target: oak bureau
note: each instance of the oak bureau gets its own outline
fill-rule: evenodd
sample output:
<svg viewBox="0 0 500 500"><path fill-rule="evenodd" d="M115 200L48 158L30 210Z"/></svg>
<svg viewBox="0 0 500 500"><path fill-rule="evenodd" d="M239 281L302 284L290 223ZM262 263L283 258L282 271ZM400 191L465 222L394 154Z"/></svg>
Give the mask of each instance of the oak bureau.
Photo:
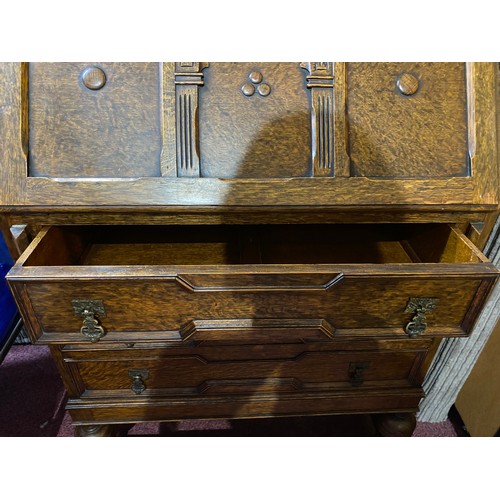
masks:
<svg viewBox="0 0 500 500"><path fill-rule="evenodd" d="M199 418L237 418L372 413L380 434L411 435L422 394L422 381L442 338L468 336L499 273L480 251L499 204L495 109L497 66L493 63L221 63L182 62L178 63L4 63L0 65L0 203L4 233L15 223L27 223L35 235L7 277L32 341L49 345L69 396L68 407L78 435L112 435L117 424Z"/></svg>

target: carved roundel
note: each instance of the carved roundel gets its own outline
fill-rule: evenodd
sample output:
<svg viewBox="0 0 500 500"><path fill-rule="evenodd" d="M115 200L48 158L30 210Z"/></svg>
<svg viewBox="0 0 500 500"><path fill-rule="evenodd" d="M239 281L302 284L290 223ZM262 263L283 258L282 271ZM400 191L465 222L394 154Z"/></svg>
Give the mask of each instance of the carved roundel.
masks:
<svg viewBox="0 0 500 500"><path fill-rule="evenodd" d="M398 78L396 82L396 87L400 94L407 96L411 96L415 95L418 91L420 87L420 82L419 78L415 75L408 72L403 72Z"/></svg>
<svg viewBox="0 0 500 500"><path fill-rule="evenodd" d="M106 83L106 75L102 69L96 66L89 66L82 72L81 77L82 82L88 89L93 90L98 90L102 88Z"/></svg>
<svg viewBox="0 0 500 500"><path fill-rule="evenodd" d="M241 89L243 94L246 96L252 96L255 92L255 86L250 83L245 83L242 87Z"/></svg>
<svg viewBox="0 0 500 500"><path fill-rule="evenodd" d="M256 71L249 74L249 79L252 83L257 84L261 83L263 79L263 75L260 72Z"/></svg>
<svg viewBox="0 0 500 500"><path fill-rule="evenodd" d="M271 90L271 86L266 83L261 83L257 88L259 94L264 97L270 94Z"/></svg>

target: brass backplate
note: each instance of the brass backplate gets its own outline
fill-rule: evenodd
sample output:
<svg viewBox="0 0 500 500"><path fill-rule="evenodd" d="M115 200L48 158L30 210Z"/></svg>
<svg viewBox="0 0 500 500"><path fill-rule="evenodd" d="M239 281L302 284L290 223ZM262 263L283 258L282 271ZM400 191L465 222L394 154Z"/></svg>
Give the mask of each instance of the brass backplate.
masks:
<svg viewBox="0 0 500 500"><path fill-rule="evenodd" d="M91 313L92 314L99 317L103 317L106 315L104 305L102 300L81 299L83 300L72 300L73 309L76 315L83 315Z"/></svg>

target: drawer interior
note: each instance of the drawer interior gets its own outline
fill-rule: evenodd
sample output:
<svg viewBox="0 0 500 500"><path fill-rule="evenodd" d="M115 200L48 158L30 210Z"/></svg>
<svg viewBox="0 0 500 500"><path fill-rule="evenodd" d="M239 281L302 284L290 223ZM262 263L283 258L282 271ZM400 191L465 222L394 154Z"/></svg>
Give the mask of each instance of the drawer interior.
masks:
<svg viewBox="0 0 500 500"><path fill-rule="evenodd" d="M447 224L382 224L378 225L346 224L323 225L203 226L61 226L48 228L21 263L25 266L68 266L191 265L284 264L342 264L453 263L479 263L488 261L459 230Z"/></svg>

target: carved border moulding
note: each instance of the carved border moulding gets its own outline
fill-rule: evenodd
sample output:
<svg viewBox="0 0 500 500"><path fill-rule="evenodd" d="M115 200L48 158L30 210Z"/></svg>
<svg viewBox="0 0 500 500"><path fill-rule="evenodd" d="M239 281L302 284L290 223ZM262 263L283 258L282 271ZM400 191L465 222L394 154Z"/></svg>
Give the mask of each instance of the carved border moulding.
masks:
<svg viewBox="0 0 500 500"><path fill-rule="evenodd" d="M204 85L204 79L203 70L209 66L209 63L197 62L180 62L175 64L175 70L174 74L176 93L176 140L177 174L180 177L199 177L200 173L198 108L199 102L198 87Z"/></svg>
<svg viewBox="0 0 500 500"><path fill-rule="evenodd" d="M308 72L307 81L307 87L311 92L311 111L312 145L312 175L315 177L333 176L334 150L334 67L333 63L325 62L303 62L299 66Z"/></svg>

